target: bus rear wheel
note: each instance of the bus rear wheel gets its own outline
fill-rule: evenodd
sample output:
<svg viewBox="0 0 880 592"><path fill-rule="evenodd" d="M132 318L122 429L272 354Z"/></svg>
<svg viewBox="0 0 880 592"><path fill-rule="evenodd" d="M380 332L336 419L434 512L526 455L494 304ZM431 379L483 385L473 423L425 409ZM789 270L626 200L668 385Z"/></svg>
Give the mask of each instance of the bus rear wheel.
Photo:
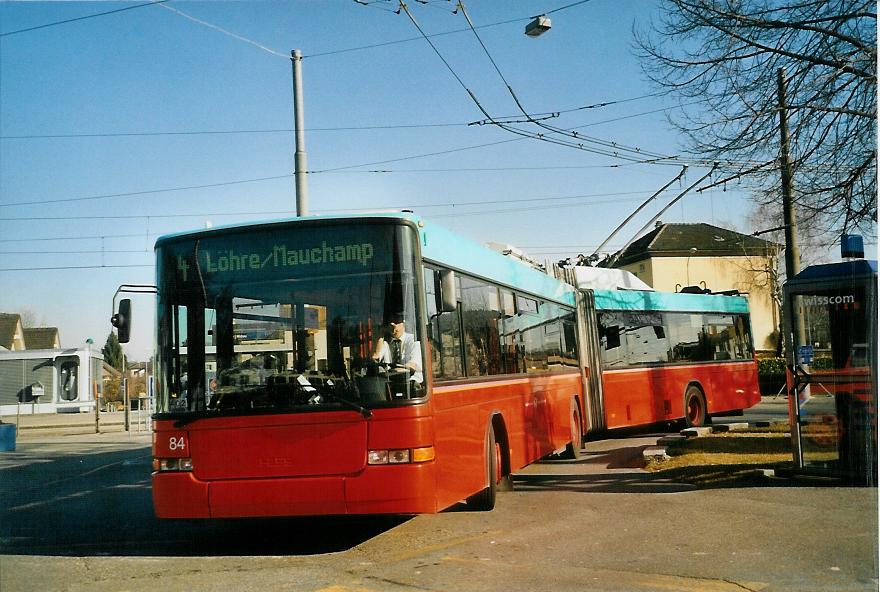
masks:
<svg viewBox="0 0 880 592"><path fill-rule="evenodd" d="M495 440L494 429L490 426L486 437L485 460L485 475L488 483L487 487L475 494L467 498L467 505L477 511L490 511L494 509L500 476L500 462L499 464L500 448Z"/></svg>
<svg viewBox="0 0 880 592"><path fill-rule="evenodd" d="M685 421L686 427L701 427L707 424L707 415L705 399L701 390L696 386L692 385L688 387L685 396Z"/></svg>
<svg viewBox="0 0 880 592"><path fill-rule="evenodd" d="M563 458L576 460L581 458L581 451L583 442L580 417L579 413L576 409L571 412L570 425L571 440L567 446Z"/></svg>

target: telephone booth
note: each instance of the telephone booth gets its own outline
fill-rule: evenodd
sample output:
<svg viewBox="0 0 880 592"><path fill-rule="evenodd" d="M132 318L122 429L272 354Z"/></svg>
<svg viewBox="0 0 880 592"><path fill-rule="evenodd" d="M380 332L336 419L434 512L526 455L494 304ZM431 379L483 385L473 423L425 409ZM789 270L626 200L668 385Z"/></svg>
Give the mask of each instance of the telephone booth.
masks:
<svg viewBox="0 0 880 592"><path fill-rule="evenodd" d="M839 477L852 484L877 486L877 261L853 260L838 263L808 267L785 283L783 290L786 327L787 373L791 432L795 467L798 472Z"/></svg>

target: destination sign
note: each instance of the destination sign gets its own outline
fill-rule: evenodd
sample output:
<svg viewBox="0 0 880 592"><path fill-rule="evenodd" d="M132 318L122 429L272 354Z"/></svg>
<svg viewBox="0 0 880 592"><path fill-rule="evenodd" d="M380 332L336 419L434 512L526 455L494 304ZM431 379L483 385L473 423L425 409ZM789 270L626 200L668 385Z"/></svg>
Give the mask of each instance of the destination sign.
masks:
<svg viewBox="0 0 880 592"><path fill-rule="evenodd" d="M233 272L241 272L290 268L311 265L325 265L358 263L364 267L373 259L375 251L372 243L329 244L322 240L320 246L301 248L292 248L285 244L278 244L258 250L248 250L229 248L200 250L198 254L199 260L199 272L208 275ZM184 282L188 281L192 258L177 255L177 270Z"/></svg>

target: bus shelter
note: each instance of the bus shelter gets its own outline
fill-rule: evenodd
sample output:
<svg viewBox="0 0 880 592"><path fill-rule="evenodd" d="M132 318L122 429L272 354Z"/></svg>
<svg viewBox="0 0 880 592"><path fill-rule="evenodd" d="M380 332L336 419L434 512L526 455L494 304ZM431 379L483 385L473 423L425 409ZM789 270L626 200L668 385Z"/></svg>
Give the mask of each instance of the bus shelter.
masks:
<svg viewBox="0 0 880 592"><path fill-rule="evenodd" d="M840 477L853 484L877 486L877 261L854 260L837 263L808 267L785 283L783 290L786 325L787 375L792 443L795 468L800 472Z"/></svg>
<svg viewBox="0 0 880 592"><path fill-rule="evenodd" d="M87 346L79 348L9 351L0 352L0 416L23 414L54 413L76 413L93 410L103 387L102 351Z"/></svg>

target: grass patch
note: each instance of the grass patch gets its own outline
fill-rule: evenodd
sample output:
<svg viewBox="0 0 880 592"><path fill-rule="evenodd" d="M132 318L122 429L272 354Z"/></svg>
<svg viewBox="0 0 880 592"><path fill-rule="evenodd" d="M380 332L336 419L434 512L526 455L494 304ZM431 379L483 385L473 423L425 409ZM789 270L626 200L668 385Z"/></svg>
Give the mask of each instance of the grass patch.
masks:
<svg viewBox="0 0 880 592"><path fill-rule="evenodd" d="M782 485L785 481L767 480L758 469L793 468L790 433L787 424L774 424L765 428L751 428L746 431L719 433L689 439L671 443L665 448L669 459L649 461L645 469L660 479L667 479L703 487L740 487ZM836 440L837 434L835 425L814 424L802 427L803 454L812 462L834 462L837 458Z"/></svg>
<svg viewBox="0 0 880 592"><path fill-rule="evenodd" d="M645 468L660 478L689 483L703 487L734 487L758 485L767 485L765 480L756 469L790 466L792 461L791 442L788 426L773 425L766 428L753 428L748 431L721 433L684 440L667 445L668 460L651 460Z"/></svg>
<svg viewBox="0 0 880 592"><path fill-rule="evenodd" d="M790 432L790 426L788 422L777 422L771 423L769 427L757 428L759 427L752 427L744 432L736 432L730 433L730 435L745 434L777 433L783 433L789 436Z"/></svg>
<svg viewBox="0 0 880 592"><path fill-rule="evenodd" d="M730 466L771 466L791 459L791 440L787 433L732 433L730 434L718 434L696 438L672 444L667 447L668 460L650 462L646 469L653 472L683 467Z"/></svg>

